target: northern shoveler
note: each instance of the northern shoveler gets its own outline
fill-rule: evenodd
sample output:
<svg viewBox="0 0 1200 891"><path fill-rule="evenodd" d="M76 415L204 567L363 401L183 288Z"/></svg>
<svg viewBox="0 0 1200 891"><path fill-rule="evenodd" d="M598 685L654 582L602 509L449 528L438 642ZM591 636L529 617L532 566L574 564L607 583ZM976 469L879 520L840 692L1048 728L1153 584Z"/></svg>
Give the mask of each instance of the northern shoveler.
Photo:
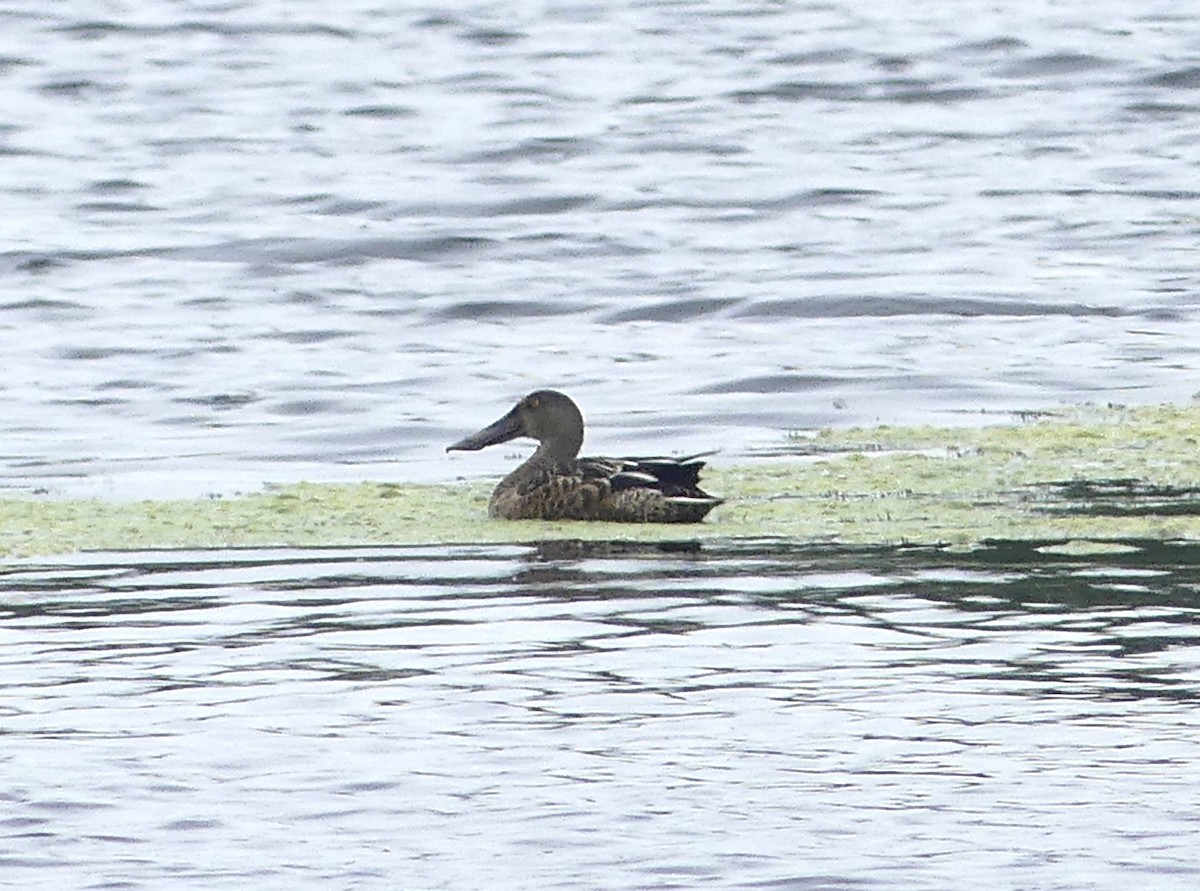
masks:
<svg viewBox="0 0 1200 891"><path fill-rule="evenodd" d="M709 452L681 458L578 458L585 430L581 412L570 398L557 391L541 390L527 395L498 421L446 448L450 450L477 450L524 436L537 440L540 445L530 458L499 482L490 499L488 511L490 517L506 519L581 520L628 522L682 523L697 522L723 501L699 489L699 473Z"/></svg>

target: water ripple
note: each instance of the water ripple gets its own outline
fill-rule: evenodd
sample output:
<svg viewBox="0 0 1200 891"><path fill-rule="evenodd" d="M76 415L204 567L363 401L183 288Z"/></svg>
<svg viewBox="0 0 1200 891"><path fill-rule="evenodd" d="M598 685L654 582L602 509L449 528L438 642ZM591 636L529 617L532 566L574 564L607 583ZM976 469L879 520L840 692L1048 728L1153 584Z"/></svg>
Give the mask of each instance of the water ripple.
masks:
<svg viewBox="0 0 1200 891"><path fill-rule="evenodd" d="M1116 555L1062 557L1033 545L998 543L965 555L921 548L844 549L751 543L722 547L555 542L535 546L96 554L6 567L0 574L7 762L14 780L3 792L10 843L4 866L15 882L51 874L70 886L111 877L136 886L224 881L297 887L352 883L366 860L375 874L426 887L468 887L463 863L488 872L495 887L579 887L578 870L603 869L614 888L700 876L721 887L796 886L796 864L843 887L871 884L879 874L907 887L938 886L987 873L1029 888L1071 883L1080 855L1093 864L1096 888L1120 888L1131 862L1152 863L1192 882L1196 876L1187 766L1195 762L1199 594L1195 546L1147 544ZM264 852L265 873L225 854L241 844ZM930 848L971 850L973 860L928 857ZM1145 828L1131 835L1113 826L1111 813ZM117 853L131 845L148 853L135 861ZM485 846L462 849L464 838L486 838ZM530 859L530 845L559 853Z"/></svg>
<svg viewBox="0 0 1200 891"><path fill-rule="evenodd" d="M7 370L0 396L11 432L0 469L5 488L79 486L144 497L143 480L200 478L204 492L284 477L339 478L364 449L395 462L361 469L384 478L444 479L452 474L434 437L467 412L484 416L538 385L568 389L603 426L606 449L704 449L719 439L731 461L788 430L842 424L957 422L1093 399L1114 402L1190 400L1200 368L1194 214L1195 14L1172 3L997 12L944 4L902 16L881 2L853 10L826 4L639 3L616 14L593 5L346 8L276 17L245 3L218 10L187 0L172 13L111 14L61 4L8 10L0 63L10 101L0 131L0 191L5 201L0 344ZM740 382L794 379L844 381L788 399ZM183 400L256 393L254 403L188 410ZM112 380L154 383L117 391Z"/></svg>

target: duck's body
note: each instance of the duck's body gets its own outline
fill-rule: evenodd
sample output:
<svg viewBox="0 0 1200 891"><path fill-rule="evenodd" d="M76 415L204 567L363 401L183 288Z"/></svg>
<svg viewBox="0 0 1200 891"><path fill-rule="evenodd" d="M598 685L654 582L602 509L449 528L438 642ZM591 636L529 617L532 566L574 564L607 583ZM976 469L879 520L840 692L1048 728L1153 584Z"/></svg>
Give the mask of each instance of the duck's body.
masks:
<svg viewBox="0 0 1200 891"><path fill-rule="evenodd" d="M582 414L566 395L548 390L531 393L498 421L448 448L452 450L475 450L524 435L539 440L537 452L499 483L489 501L489 516L505 519L583 520L619 522L696 523L723 501L699 489L699 472L704 467L703 454L680 458L578 458L584 430Z"/></svg>
<svg viewBox="0 0 1200 891"><path fill-rule="evenodd" d="M703 492L698 486L698 474L704 463L700 455L682 459L662 458L581 458L563 462L539 460L536 454L497 484L489 503L489 516L505 519L588 520L619 522L656 522L660 523L697 522L722 501Z"/></svg>

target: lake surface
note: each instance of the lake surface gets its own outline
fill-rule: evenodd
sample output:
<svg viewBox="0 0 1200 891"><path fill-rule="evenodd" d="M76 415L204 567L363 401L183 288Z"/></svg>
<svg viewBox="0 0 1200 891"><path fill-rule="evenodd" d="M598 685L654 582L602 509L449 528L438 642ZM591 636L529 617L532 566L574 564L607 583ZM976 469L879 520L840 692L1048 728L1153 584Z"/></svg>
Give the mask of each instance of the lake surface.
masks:
<svg viewBox="0 0 1200 891"><path fill-rule="evenodd" d="M458 4L349 3L6 4L0 7L0 351L5 357L0 486L121 496L228 491L275 479L439 479L496 473L512 459L501 453L445 458L441 447L496 416L524 392L546 385L570 390L593 422L592 452L723 449L730 461L792 429L879 422L1004 420L1008 413L1067 404L1191 399L1198 384L1200 13L1173 2L1036 2L985 9L957 4L703 2Z"/></svg>
<svg viewBox="0 0 1200 891"><path fill-rule="evenodd" d="M1066 404L1190 400L1200 388L1200 12L1169 0L964 4L701 2L581 3L62 3L0 3L0 224L0 490L117 498L222 493L295 479L430 481L499 473L513 450L447 457L442 450L539 386L567 389L585 408L593 453L724 450L713 462L742 463L792 430L874 423L979 423ZM625 888L1194 889L1200 880L1198 557L1195 547L1160 545L1089 558L1006 544L966 555L923 549L844 550L765 542L649 548L564 543L535 546L91 554L0 567L0 885L28 888Z"/></svg>
<svg viewBox="0 0 1200 891"><path fill-rule="evenodd" d="M4 740L0 868L12 887L127 888L957 888L1186 889L1200 882L1195 765L1200 758L1200 550L1157 544L1123 554L1069 557L1015 544L956 554L922 548L842 550L762 542L720 547L555 544L535 546L89 555L13 567L0 574Z"/></svg>

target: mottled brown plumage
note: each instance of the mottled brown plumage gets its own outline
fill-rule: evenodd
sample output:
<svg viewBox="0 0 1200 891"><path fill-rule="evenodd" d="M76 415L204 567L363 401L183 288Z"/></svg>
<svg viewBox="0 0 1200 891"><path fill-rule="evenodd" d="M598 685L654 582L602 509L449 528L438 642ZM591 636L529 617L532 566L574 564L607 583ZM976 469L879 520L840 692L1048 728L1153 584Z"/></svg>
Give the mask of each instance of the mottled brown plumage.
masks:
<svg viewBox="0 0 1200 891"><path fill-rule="evenodd" d="M583 439L584 421L578 408L570 398L556 391L544 390L529 394L497 422L447 448L451 450L476 450L523 436L538 440L539 446L533 455L498 484L489 501L489 516L505 519L588 520L623 522L696 523L723 501L700 490L698 476L708 452L683 458L578 458Z"/></svg>

